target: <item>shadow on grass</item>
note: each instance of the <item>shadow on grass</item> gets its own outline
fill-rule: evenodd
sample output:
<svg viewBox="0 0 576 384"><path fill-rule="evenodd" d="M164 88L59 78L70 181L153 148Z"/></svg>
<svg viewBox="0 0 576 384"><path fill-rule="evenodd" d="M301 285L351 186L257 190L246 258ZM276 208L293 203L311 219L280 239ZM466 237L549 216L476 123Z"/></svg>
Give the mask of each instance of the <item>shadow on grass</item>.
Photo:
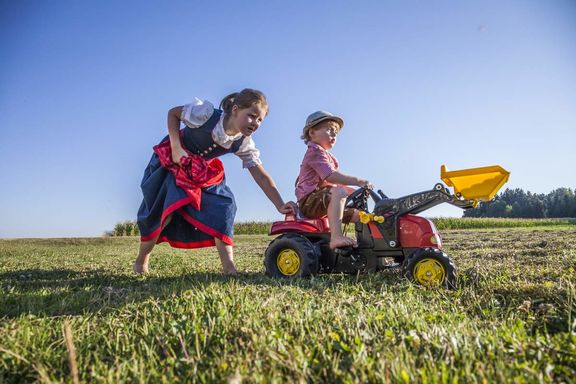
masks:
<svg viewBox="0 0 576 384"><path fill-rule="evenodd" d="M164 276L152 274L145 277L126 274L117 274L103 270L79 271L65 269L43 270L38 268L0 273L0 287L3 293L0 298L0 317L17 317L21 315L53 316L104 313L132 303L136 303L152 298L171 298L190 290L203 290L214 284L220 284L222 289L233 290L242 286L294 287L321 292L330 289L338 289L342 284L355 285L360 289L377 290L384 284L394 286L399 280L398 275L386 271L375 274L349 275L334 274L330 275L319 275L312 278L282 279L273 279L261 273L241 273L237 276L227 276L219 273L207 272L194 272L170 276Z"/></svg>

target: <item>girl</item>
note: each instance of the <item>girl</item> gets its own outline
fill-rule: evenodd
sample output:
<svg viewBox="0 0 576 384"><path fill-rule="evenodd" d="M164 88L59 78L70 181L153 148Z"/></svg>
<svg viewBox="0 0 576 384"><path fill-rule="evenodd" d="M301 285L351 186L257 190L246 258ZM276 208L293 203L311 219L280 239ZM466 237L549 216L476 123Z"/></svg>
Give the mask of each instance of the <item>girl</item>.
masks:
<svg viewBox="0 0 576 384"><path fill-rule="evenodd" d="M196 248L216 245L219 254L224 274L237 274L233 259L233 225L236 208L234 197L225 182L223 165L218 157L227 153L234 153L242 160L244 168L248 168L255 181L280 213L296 213L296 205L292 202L284 202L272 178L264 169L257 149L251 136L259 127L268 112L268 105L264 94L254 89L245 89L227 96L220 102L220 109L215 109L210 102L196 99L193 103L172 108L168 113L168 134L159 145L154 147L154 153L145 171L141 185L144 197L138 213L138 225L141 235L139 254L133 266L135 273L147 273L150 254L156 243L167 242L174 248ZM184 123L186 127L180 131L180 122Z"/></svg>

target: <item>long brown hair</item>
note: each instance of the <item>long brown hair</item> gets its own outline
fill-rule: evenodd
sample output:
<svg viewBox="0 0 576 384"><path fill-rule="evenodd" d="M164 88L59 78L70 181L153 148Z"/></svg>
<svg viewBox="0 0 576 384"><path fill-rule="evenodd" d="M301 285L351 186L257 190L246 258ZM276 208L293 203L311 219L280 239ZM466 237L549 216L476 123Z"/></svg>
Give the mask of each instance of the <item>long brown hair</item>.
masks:
<svg viewBox="0 0 576 384"><path fill-rule="evenodd" d="M250 108L254 103L258 103L261 106L266 109L266 116L268 113L269 107L266 98L264 94L258 90L246 88L241 91L230 94L223 98L220 103L220 107L227 115L231 113L233 105L237 105L241 109Z"/></svg>

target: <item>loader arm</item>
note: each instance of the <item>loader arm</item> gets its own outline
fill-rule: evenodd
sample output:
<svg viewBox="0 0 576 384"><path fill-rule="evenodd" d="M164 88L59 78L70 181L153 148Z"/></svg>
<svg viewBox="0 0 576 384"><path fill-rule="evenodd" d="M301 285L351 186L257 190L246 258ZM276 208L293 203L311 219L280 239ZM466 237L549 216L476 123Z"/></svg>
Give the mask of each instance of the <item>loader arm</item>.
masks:
<svg viewBox="0 0 576 384"><path fill-rule="evenodd" d="M388 249L393 249L398 246L398 223L399 217L409 214L417 214L442 203L447 203L463 209L475 208L480 201L490 201L501 187L508 180L510 173L500 166L492 166L466 169L455 171L448 171L444 165L441 165L441 178L449 186L454 187L454 195L443 183L437 183L432 190L420 192L397 198L391 199L381 192L376 193L370 189L361 188L353 192L348 198L346 204L346 208L353 208L368 212L368 196L372 197L375 204L372 218L379 218L368 224L377 227L386 241ZM357 230L362 232L362 223L356 223Z"/></svg>
<svg viewBox="0 0 576 384"><path fill-rule="evenodd" d="M463 209L468 209L473 208L478 204L473 200L466 200L460 199L448 192L441 183L437 183L433 190L425 191L394 199L382 199L375 203L374 214L385 216L399 216L410 213L415 214L422 212L435 206L444 203L448 203Z"/></svg>

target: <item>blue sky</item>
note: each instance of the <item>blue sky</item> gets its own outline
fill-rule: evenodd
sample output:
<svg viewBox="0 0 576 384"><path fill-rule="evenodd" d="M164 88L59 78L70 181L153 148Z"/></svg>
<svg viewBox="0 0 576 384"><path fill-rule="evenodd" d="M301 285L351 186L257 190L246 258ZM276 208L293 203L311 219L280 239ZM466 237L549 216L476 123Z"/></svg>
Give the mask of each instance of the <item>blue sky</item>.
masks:
<svg viewBox="0 0 576 384"><path fill-rule="evenodd" d="M3 0L0 9L0 238L98 236L118 222L134 219L142 197L139 184L153 147L166 133L166 111L197 96L217 103L226 94L248 87L262 90L268 96L270 114L254 137L267 170L273 175L285 199L294 199L293 186L305 148L299 137L306 115L320 108L341 115L347 123L334 150L343 172L367 178L393 198L431 188L439 180L441 164L453 169L499 164L512 172L506 187L546 194L557 187L576 187L576 3L572 1L186 1L143 2L139 1L55 1ZM236 194L239 221L281 219L234 155L223 156L228 183ZM461 210L445 204L422 213L426 216L461 216Z"/></svg>

